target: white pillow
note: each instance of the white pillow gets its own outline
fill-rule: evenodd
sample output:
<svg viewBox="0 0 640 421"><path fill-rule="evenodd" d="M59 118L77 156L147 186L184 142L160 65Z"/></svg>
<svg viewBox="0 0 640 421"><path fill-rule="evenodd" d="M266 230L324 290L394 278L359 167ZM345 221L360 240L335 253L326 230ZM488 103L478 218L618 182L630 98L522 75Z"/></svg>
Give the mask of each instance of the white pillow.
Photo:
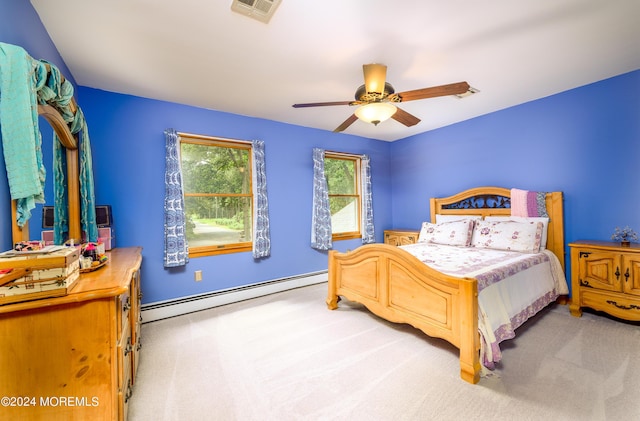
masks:
<svg viewBox="0 0 640 421"><path fill-rule="evenodd" d="M423 222L419 236L418 242L423 242L447 245L468 247L470 245L473 232L474 221L467 219L458 221L444 222L434 224L427 222Z"/></svg>
<svg viewBox="0 0 640 421"><path fill-rule="evenodd" d="M503 250L515 251L527 253L536 253L540 251L540 247L543 227L543 222L491 221L478 221L475 223L471 246L479 248L485 248Z"/></svg>
<svg viewBox="0 0 640 421"><path fill-rule="evenodd" d="M543 229L540 250L546 249L548 233L549 217L531 217L509 216L488 216L483 220L490 221L507 221L530 222L530 221L537 222L543 222Z"/></svg>
<svg viewBox="0 0 640 421"><path fill-rule="evenodd" d="M436 214L436 223L445 222L450 222L464 220L481 220L483 215L466 215L444 214Z"/></svg>

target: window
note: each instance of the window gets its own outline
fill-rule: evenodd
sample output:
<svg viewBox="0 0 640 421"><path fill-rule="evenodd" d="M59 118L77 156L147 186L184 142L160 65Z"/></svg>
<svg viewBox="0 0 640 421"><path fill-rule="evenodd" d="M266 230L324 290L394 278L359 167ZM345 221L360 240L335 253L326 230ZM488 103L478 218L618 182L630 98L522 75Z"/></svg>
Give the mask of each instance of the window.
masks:
<svg viewBox="0 0 640 421"><path fill-rule="evenodd" d="M361 219L360 156L326 152L324 162L324 169L328 190L332 229L332 236L334 240L357 238L361 237L360 223Z"/></svg>
<svg viewBox="0 0 640 421"><path fill-rule="evenodd" d="M186 235L189 246L189 257L193 257L252 250L252 223L253 211L251 143L203 136L181 134L181 165L183 177L184 200L186 223Z"/></svg>

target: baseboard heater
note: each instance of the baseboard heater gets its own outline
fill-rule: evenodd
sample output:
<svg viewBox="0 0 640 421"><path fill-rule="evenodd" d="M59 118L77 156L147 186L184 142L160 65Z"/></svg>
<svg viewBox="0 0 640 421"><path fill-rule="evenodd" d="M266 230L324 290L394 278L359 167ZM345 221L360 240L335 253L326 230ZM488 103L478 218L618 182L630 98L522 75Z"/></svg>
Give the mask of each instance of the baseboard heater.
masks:
<svg viewBox="0 0 640 421"><path fill-rule="evenodd" d="M218 291L159 302L141 305L141 312L143 323L145 323L186 314L215 307L288 290L301 287L327 282L327 271L321 271L252 284Z"/></svg>

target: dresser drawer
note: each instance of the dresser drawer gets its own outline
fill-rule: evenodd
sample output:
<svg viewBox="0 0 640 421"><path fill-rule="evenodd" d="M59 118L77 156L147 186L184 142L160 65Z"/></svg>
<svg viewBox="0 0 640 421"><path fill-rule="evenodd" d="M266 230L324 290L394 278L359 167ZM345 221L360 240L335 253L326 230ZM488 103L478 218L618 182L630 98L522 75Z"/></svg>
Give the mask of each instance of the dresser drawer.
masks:
<svg viewBox="0 0 640 421"><path fill-rule="evenodd" d="M597 291L593 291L584 289L580 293L580 305L603 311L614 316L622 319L640 321L640 298L634 298L628 295Z"/></svg>
<svg viewBox="0 0 640 421"><path fill-rule="evenodd" d="M129 290L116 298L116 307L117 331L117 335L118 341L122 336L123 332L130 323L129 316L132 304L131 301L131 296Z"/></svg>
<svg viewBox="0 0 640 421"><path fill-rule="evenodd" d="M132 335L132 340L136 341L131 343L133 348L132 351L132 383L135 383L135 379L139 362L140 352L142 345L140 333L141 325L140 321L134 324L136 325L135 331L138 333L136 335Z"/></svg>
<svg viewBox="0 0 640 421"><path fill-rule="evenodd" d="M129 324L124 331L121 339L118 343L117 350L117 371L118 411L120 420L126 420L127 416L128 401L132 394L132 363L133 347L131 343L131 329Z"/></svg>
<svg viewBox="0 0 640 421"><path fill-rule="evenodd" d="M128 404L133 392L133 386L130 378L127 384L118 394L118 408L119 420L127 420L128 416Z"/></svg>
<svg viewBox="0 0 640 421"><path fill-rule="evenodd" d="M131 343L131 331L128 325L123 332L123 334L117 346L117 381L118 389L122 390L131 377L132 371L131 363L132 357L133 347Z"/></svg>

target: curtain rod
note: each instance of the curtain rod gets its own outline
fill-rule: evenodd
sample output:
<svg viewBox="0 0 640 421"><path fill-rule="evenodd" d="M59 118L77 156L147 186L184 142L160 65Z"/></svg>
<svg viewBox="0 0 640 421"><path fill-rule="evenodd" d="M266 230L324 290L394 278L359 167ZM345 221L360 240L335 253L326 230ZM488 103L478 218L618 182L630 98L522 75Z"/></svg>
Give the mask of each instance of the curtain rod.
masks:
<svg viewBox="0 0 640 421"><path fill-rule="evenodd" d="M227 138L215 136L211 136L181 132L175 132L180 136L182 136L194 138L205 140L214 140L212 141L218 140L229 141L238 143L247 144L251 145L253 143L250 141L237 139Z"/></svg>

